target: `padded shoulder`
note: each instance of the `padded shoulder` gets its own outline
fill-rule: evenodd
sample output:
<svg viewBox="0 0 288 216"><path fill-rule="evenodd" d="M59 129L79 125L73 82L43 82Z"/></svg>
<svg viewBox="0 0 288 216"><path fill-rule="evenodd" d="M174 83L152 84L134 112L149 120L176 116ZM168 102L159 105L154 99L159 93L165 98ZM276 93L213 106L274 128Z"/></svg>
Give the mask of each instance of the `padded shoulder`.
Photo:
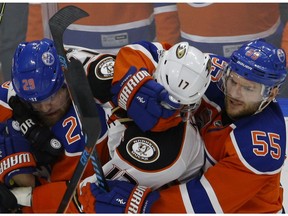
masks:
<svg viewBox="0 0 288 216"><path fill-rule="evenodd" d="M279 172L283 164L285 159L286 141L286 131L284 118L277 103L272 103L263 111L255 115L242 119L235 124L236 127L231 135L232 140L233 144L236 149L241 161L245 164L247 168L256 173L271 174Z"/></svg>
<svg viewBox="0 0 288 216"><path fill-rule="evenodd" d="M107 102L107 101L111 100L112 96L111 92L110 92L114 71L115 56L108 54L104 54L106 55L102 55L90 62L88 69L88 81L89 83L94 97L103 103Z"/></svg>

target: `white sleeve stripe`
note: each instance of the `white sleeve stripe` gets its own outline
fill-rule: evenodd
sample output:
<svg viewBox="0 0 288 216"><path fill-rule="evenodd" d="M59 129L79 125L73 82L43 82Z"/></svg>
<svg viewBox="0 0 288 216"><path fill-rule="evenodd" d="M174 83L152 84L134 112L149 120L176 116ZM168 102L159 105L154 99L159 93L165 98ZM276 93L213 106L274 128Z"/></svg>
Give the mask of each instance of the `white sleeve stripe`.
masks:
<svg viewBox="0 0 288 216"><path fill-rule="evenodd" d="M168 5L170 6L155 7L154 10L154 14L158 14L162 13L169 12L177 11L177 6L175 5Z"/></svg>
<svg viewBox="0 0 288 216"><path fill-rule="evenodd" d="M6 103L2 101L0 101L0 106L2 106L6 108L11 110L11 107Z"/></svg>
<svg viewBox="0 0 288 216"><path fill-rule="evenodd" d="M155 69L158 64L153 58L153 57L149 51L144 47L142 45L136 44L132 44L134 45L129 45L125 46L128 47L134 50L138 50L145 54L151 61L155 67ZM154 46L155 44L158 49L159 49L158 45L154 43ZM164 48L161 45L162 49Z"/></svg>
<svg viewBox="0 0 288 216"><path fill-rule="evenodd" d="M204 146L204 147L206 155L206 161L208 161L211 165L215 165L217 162L218 161L214 159L209 153L205 145Z"/></svg>
<svg viewBox="0 0 288 216"><path fill-rule="evenodd" d="M191 203L187 189L187 188L186 184L180 184L179 186L179 190L180 189L183 202L184 205L187 213L195 213L193 208L191 204Z"/></svg>
<svg viewBox="0 0 288 216"><path fill-rule="evenodd" d="M181 37L182 37L187 40L199 43L236 43L253 40L255 38L264 38L270 36L276 32L278 28L281 23L281 21L280 17L279 17L276 23L269 29L265 31L259 33L253 34L249 34L237 36L227 36L219 37L215 36L215 37L202 36L189 34L183 31L181 31Z"/></svg>
<svg viewBox="0 0 288 216"><path fill-rule="evenodd" d="M75 31L97 32L107 32L124 31L128 29L132 29L144 27L149 26L154 22L154 16L153 12L147 19L121 24L115 25L102 26L88 25L72 24L67 27L67 29Z"/></svg>
<svg viewBox="0 0 288 216"><path fill-rule="evenodd" d="M205 177L204 175L203 175L200 180L200 181L202 185L209 197L211 203L215 211L215 212L219 213L223 213L223 211L220 205L216 195L212 187L208 181Z"/></svg>
<svg viewBox="0 0 288 216"><path fill-rule="evenodd" d="M66 156L71 157L77 156L81 156L82 152L76 152L72 153L68 152L65 150L64 152Z"/></svg>

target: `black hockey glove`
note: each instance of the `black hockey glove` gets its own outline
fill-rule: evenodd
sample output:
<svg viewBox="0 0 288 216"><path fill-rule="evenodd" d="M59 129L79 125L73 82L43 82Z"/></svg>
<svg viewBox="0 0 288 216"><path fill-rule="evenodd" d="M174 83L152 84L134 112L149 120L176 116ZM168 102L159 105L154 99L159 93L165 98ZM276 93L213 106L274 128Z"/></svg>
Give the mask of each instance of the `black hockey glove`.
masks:
<svg viewBox="0 0 288 216"><path fill-rule="evenodd" d="M35 151L33 151L34 155L36 159L39 164L45 164L54 162L63 152L63 146L60 141L55 138L53 134L48 127L40 126L36 118L33 114L33 112L29 106L21 101L18 96L12 96L9 101L9 105L13 110L13 115L14 119L18 121L20 129L23 134L32 144Z"/></svg>
<svg viewBox="0 0 288 216"><path fill-rule="evenodd" d="M9 213L16 212L18 207L17 200L13 193L2 183L0 183L0 213Z"/></svg>

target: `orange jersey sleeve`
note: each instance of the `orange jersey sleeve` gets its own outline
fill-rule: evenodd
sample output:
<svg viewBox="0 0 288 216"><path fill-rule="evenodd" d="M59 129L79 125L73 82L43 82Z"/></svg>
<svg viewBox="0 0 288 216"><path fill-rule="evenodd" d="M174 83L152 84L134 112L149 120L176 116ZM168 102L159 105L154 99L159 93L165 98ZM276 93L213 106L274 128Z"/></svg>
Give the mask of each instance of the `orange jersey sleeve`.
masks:
<svg viewBox="0 0 288 216"><path fill-rule="evenodd" d="M203 139L205 144L205 164L203 168L204 174L200 177L192 179L185 184L176 185L164 190L160 191L160 199L156 202L152 208L152 213L168 213L172 212L183 213L280 213L282 210L283 194L283 189L280 184L281 171L285 158L286 141L285 122L279 106L276 102L272 102L261 112L256 115L242 118L236 121L229 121L228 118L222 110L224 96L215 83L211 82L205 97L195 116ZM171 200L176 200L174 205L171 204Z"/></svg>
<svg viewBox="0 0 288 216"><path fill-rule="evenodd" d="M179 42L180 42L180 23L178 17L177 4L175 3L155 3L154 6L155 21L157 41L166 42L173 45Z"/></svg>
<svg viewBox="0 0 288 216"><path fill-rule="evenodd" d="M195 3L196 4L178 3L178 14L181 25L181 31L182 31L192 36L214 37L221 36L244 36L248 37L253 34L262 33L274 28L273 26L279 23L279 5L277 4L241 3Z"/></svg>
<svg viewBox="0 0 288 216"><path fill-rule="evenodd" d="M90 16L78 20L67 28L66 32L64 35L64 43L103 51L117 53L120 48L131 43L143 40L154 41L155 39L155 22L153 14L153 4L149 3L74 3L74 5L86 11ZM72 4L70 3L57 3L59 9Z"/></svg>
<svg viewBox="0 0 288 216"><path fill-rule="evenodd" d="M73 156L73 157L63 154L59 160L54 164L51 173L51 180L52 182L57 181L61 181L66 180L66 181L70 180L80 159L80 155ZM97 143L96 148L101 164L104 165L109 159L109 152L107 144L107 135L104 139ZM89 161L83 175L83 179L92 175L95 173L91 161ZM65 168L65 172L63 172L63 168Z"/></svg>
<svg viewBox="0 0 288 216"><path fill-rule="evenodd" d="M9 86L11 82L9 81L7 81L2 84L0 88L0 122L3 122L7 120L12 117L12 110L8 104Z"/></svg>
<svg viewBox="0 0 288 216"><path fill-rule="evenodd" d="M149 43L147 43L148 47L143 46L142 43L140 44L136 44L128 45L120 49L118 54L117 54L115 63L114 68L114 77L112 82L113 84L121 79L127 72L131 66L135 66L138 70L141 68L146 68L151 75L153 73L158 62L155 62L152 55L150 50L151 46L154 46L151 44L155 44L157 45L159 49L168 49L172 46L167 43L151 43L149 47ZM157 51L155 50L155 48L153 52Z"/></svg>
<svg viewBox="0 0 288 216"><path fill-rule="evenodd" d="M287 22L284 28L282 37L281 46L285 51L287 56L288 52L288 24ZM286 66L288 66L288 62L286 62Z"/></svg>
<svg viewBox="0 0 288 216"><path fill-rule="evenodd" d="M121 48L116 58L114 69L114 75L113 79L112 84L114 84L123 78L131 66L135 66L138 70L141 68L146 68L148 72L152 75L154 72L158 64L158 50L167 50L172 46L169 44L164 42L162 43L156 43L142 42L130 45ZM151 131L162 131L178 125L182 118L178 117L179 113L175 113L174 115L166 119L161 118Z"/></svg>
<svg viewBox="0 0 288 216"><path fill-rule="evenodd" d="M153 12L153 5L148 3L140 3L135 4L127 3L95 3L91 4L83 3L74 3L73 5L78 7L89 13L89 17L84 18L79 20L75 22L76 24L92 26L108 26L120 24L128 24L133 22L147 19ZM60 9L66 6L71 5L71 3L58 3L58 8ZM119 14L120 11L121 17Z"/></svg>
<svg viewBox="0 0 288 216"><path fill-rule="evenodd" d="M32 203L32 209L33 213L56 213L59 206L61 202L65 192L67 188L66 182L53 182L55 183L51 183L37 187L33 190ZM79 213L79 212L74 202L74 200L71 200L69 204L65 213Z"/></svg>

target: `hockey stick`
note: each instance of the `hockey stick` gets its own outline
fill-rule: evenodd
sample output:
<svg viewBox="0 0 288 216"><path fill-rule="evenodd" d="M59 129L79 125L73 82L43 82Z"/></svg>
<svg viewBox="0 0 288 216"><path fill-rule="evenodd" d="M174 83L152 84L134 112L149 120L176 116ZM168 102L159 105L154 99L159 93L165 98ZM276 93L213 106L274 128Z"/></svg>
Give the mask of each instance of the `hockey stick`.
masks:
<svg viewBox="0 0 288 216"><path fill-rule="evenodd" d="M82 64L77 60L73 59L68 63L63 44L63 36L64 32L68 26L77 20L88 15L86 12L74 6L68 6L58 11L49 21L49 26L61 64L72 100L81 125L82 130L85 136L86 144L76 168L60 204L57 212L60 213L65 212L68 205L72 198L74 192L81 179L81 178L91 156L93 166L96 173L98 184L103 190L108 191L108 187L99 158L95 149L96 142L100 133L101 127L95 102L87 79Z"/></svg>
<svg viewBox="0 0 288 216"><path fill-rule="evenodd" d="M1 7L0 12L0 24L4 15L4 11L6 3L2 3L0 9Z"/></svg>

